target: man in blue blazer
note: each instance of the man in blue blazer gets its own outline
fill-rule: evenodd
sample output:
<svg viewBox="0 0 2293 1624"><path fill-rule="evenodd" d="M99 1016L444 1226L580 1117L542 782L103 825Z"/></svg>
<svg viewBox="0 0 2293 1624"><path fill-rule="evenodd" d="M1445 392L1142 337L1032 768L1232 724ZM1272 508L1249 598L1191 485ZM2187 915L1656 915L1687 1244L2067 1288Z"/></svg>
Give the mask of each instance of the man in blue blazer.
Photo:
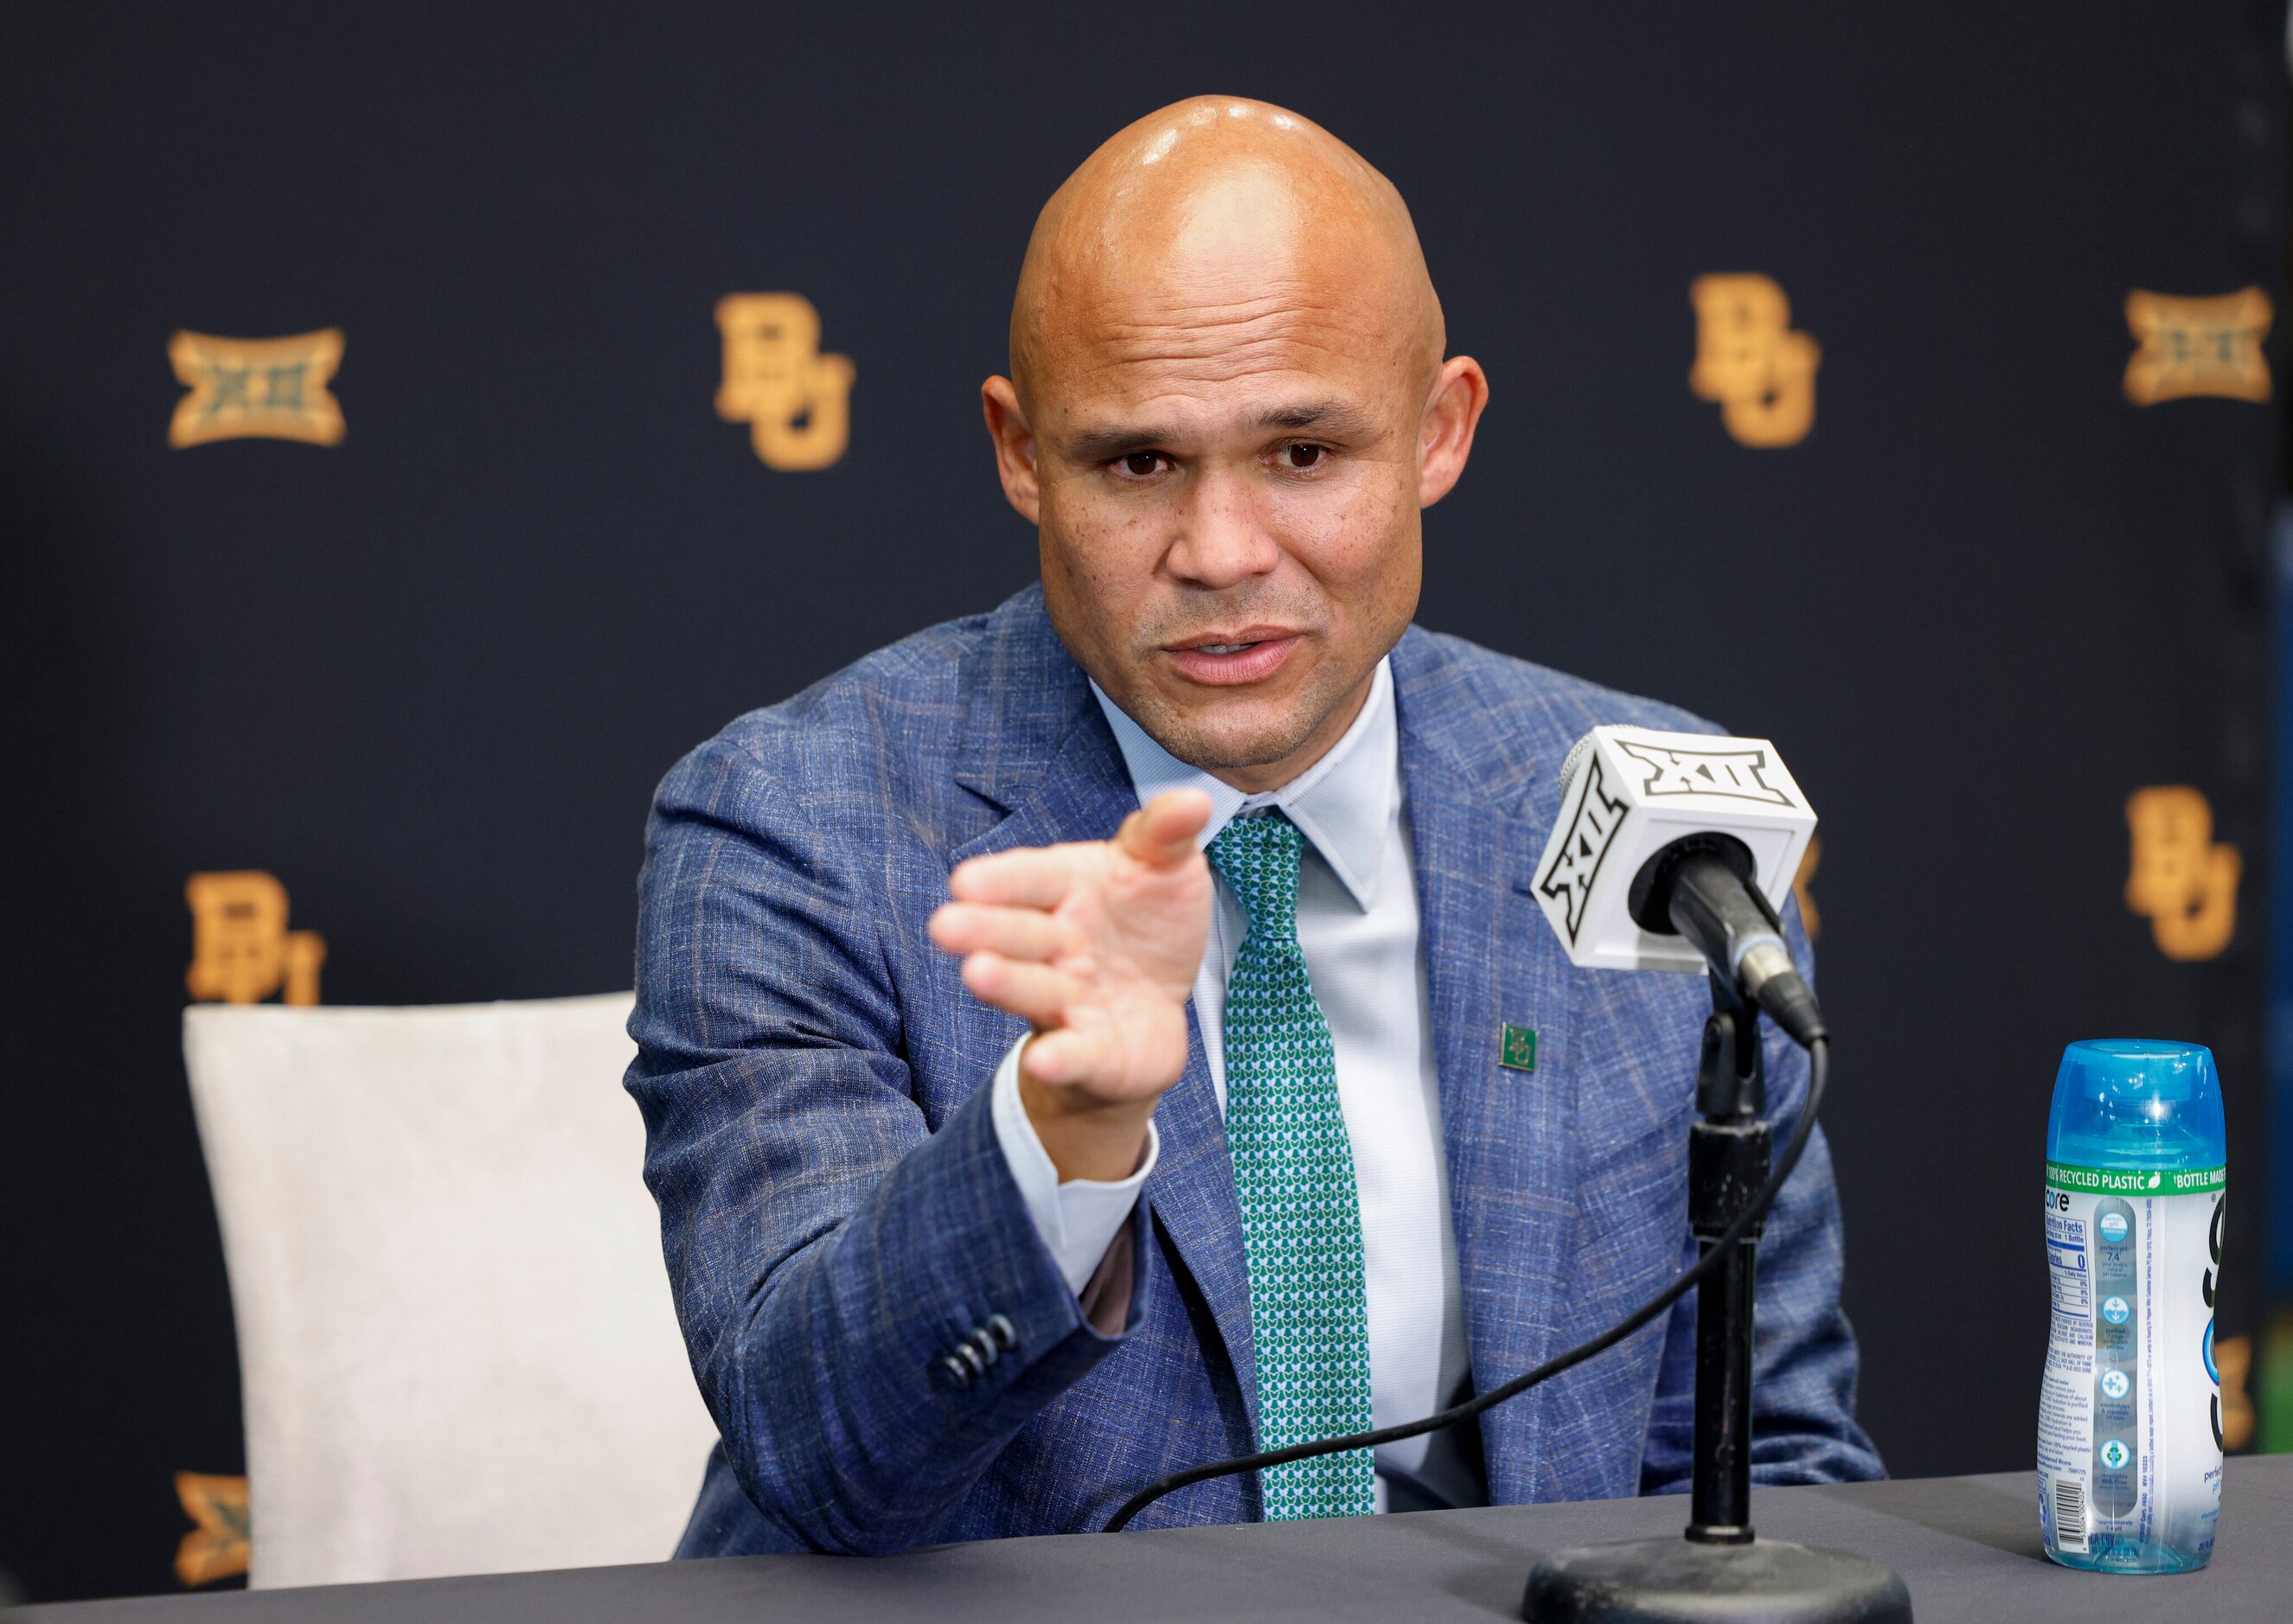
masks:
<svg viewBox="0 0 2293 1624"><path fill-rule="evenodd" d="M1525 1370L1623 1317L1690 1258L1681 1168L1705 993L1700 979L1573 969L1529 895L1568 745L1596 723L1705 729L1695 718L1414 627L1424 508L1461 475L1488 388L1475 361L1446 354L1441 316L1406 208L1383 176L1308 120L1258 102L1205 97L1156 112L1109 141L1053 196L1031 239L1012 319L1012 371L982 391L1006 495L1040 533L1043 580L986 614L931 628L724 731L662 783L647 835L632 1071L684 1333L721 1435L680 1554L895 1551L920 1543L1097 1528L1135 1488L1185 1465L1408 1419ZM1194 1485L1148 1507L1138 1526L1637 1494L1685 1486L1690 1437L1692 1299L1617 1348L1446 1434ZM1880 1464L1851 1416L1856 1351L1839 1307L1841 1232L1827 1152L1817 1136L1770 1216L1761 1257L1754 1475L1766 1483L1875 1477ZM1770 1038L1770 1107L1787 1135L1806 1092L1803 1057Z"/></svg>

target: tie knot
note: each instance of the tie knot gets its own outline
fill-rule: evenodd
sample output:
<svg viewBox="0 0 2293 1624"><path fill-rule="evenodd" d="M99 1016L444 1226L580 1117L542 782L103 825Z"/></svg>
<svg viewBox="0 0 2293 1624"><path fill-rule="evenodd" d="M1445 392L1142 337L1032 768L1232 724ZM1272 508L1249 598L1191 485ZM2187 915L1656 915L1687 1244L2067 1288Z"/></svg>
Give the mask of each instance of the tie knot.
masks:
<svg viewBox="0 0 2293 1624"><path fill-rule="evenodd" d="M1304 840L1301 831L1279 810L1262 814L1235 818L1212 839L1206 854L1243 904L1253 931L1294 937L1298 889Z"/></svg>

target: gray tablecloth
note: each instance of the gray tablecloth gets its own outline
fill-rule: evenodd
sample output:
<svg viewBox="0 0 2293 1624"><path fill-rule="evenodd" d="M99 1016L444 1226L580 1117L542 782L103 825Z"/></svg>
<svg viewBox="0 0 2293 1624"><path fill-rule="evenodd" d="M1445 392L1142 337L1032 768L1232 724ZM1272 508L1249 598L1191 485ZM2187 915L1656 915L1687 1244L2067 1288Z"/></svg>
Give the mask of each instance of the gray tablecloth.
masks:
<svg viewBox="0 0 2293 1624"><path fill-rule="evenodd" d="M1100 1536L1044 1537L942 1547L881 1560L785 1556L85 1604L26 1609L20 1617L49 1624L229 1624L259 1620L394 1624L470 1620L605 1624L797 1620L1110 1624L1148 1620L1483 1620L1516 1617L1526 1573L1538 1555L1561 1547L1678 1531L1685 1501L1646 1499ZM1961 1620L2156 1620L2166 1614L2207 1622L2293 1618L2293 1455L2230 1462L2218 1554L2205 1572L2159 1580L2091 1575L2062 1569L2042 1557L2030 1473L1758 1492L1754 1516L1762 1534L1834 1547L1887 1562L1905 1577L1921 1624Z"/></svg>

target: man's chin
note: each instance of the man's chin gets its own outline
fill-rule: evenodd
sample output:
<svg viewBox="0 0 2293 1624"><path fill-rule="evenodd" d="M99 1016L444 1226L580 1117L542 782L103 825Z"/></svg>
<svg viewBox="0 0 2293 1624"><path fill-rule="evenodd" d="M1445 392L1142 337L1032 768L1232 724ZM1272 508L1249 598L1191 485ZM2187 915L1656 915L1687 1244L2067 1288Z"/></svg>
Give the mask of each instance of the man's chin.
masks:
<svg viewBox="0 0 2293 1624"><path fill-rule="evenodd" d="M1212 717L1167 711L1148 731L1167 752L1189 766L1211 772L1244 771L1282 763L1301 747L1312 731L1311 724L1289 715L1269 718L1226 715Z"/></svg>

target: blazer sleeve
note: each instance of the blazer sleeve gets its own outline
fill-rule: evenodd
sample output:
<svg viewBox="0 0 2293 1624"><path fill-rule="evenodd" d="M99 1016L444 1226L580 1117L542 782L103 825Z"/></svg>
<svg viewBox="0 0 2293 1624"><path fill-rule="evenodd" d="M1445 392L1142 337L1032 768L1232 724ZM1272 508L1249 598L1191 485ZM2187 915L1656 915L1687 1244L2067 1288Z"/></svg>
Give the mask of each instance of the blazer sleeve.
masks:
<svg viewBox="0 0 2293 1624"><path fill-rule="evenodd" d="M1858 1352L1840 1300L1843 1267L1842 1222L1831 1159L1819 1126L1769 1213L1757 1256L1752 1478L1758 1484L1775 1486L1876 1479L1886 1475L1878 1454L1854 1416ZM1691 1292L1671 1312L1642 1466L1642 1492L1685 1491L1691 1478L1697 1296ZM1763 1021L1769 1114L1777 1153L1794 1132L1806 1101L1809 1072L1807 1054ZM1784 910L1785 933L1795 962L1813 984L1813 960L1795 901ZM1692 1239L1682 1251L1682 1267L1696 1258Z"/></svg>
<svg viewBox="0 0 2293 1624"><path fill-rule="evenodd" d="M780 782L745 746L719 738L679 763L656 793L642 877L633 1036L640 1047L626 1080L647 1126L646 1180L660 1208L666 1262L693 1370L741 1486L786 1549L889 1553L928 1538L1019 1428L1122 1341L1092 1329L1028 1214L996 1136L985 1087L931 1132L912 1093L882 933L887 927L887 863L834 788ZM1134 1296L1125 1324L1139 1323L1144 1305Z"/></svg>

